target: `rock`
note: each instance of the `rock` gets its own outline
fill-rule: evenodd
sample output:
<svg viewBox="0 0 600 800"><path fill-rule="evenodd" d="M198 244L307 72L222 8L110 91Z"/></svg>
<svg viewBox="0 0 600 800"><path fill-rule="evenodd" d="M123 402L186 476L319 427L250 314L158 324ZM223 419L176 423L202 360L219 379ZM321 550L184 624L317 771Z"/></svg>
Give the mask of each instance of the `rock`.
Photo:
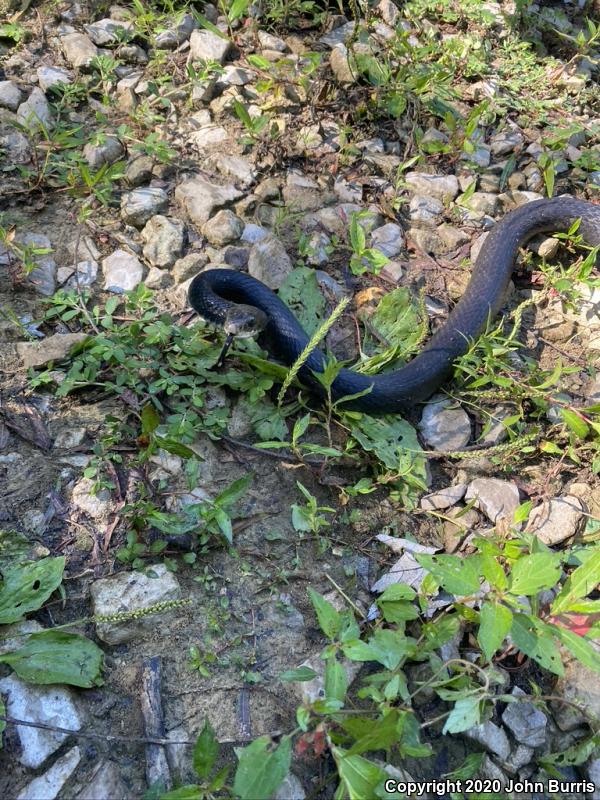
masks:
<svg viewBox="0 0 600 800"><path fill-rule="evenodd" d="M195 30L191 33L190 40L190 60L215 61L220 64L224 63L231 48L231 43L226 37L222 37L209 30Z"/></svg>
<svg viewBox="0 0 600 800"><path fill-rule="evenodd" d="M8 80L0 81L0 107L15 112L22 102L23 98L23 93L13 81Z"/></svg>
<svg viewBox="0 0 600 800"><path fill-rule="evenodd" d="M520 130L516 129L502 131L492 136L490 140L490 146L492 155L497 156L512 154L521 150L524 142L524 137Z"/></svg>
<svg viewBox="0 0 600 800"><path fill-rule="evenodd" d="M218 246L222 246L239 239L244 231L244 222L230 210L221 210L202 226L202 233L210 243Z"/></svg>
<svg viewBox="0 0 600 800"><path fill-rule="evenodd" d="M467 489L465 500L475 500L475 507L481 510L494 525L501 519L505 519L511 523L516 510L520 503L518 488L514 483L496 478L477 478L470 483Z"/></svg>
<svg viewBox="0 0 600 800"><path fill-rule="evenodd" d="M231 155L224 153L217 153L209 160L217 171L233 179L243 187L250 187L256 180L257 172L251 162L240 156Z"/></svg>
<svg viewBox="0 0 600 800"><path fill-rule="evenodd" d="M125 180L130 186L137 187L151 180L154 162L151 157L142 155L135 158L128 163L125 172Z"/></svg>
<svg viewBox="0 0 600 800"><path fill-rule="evenodd" d="M191 34L198 26L195 20L191 14L185 14L178 25L160 32L155 36L154 45L157 49L174 49L189 39Z"/></svg>
<svg viewBox="0 0 600 800"><path fill-rule="evenodd" d="M415 193L420 195L431 196L441 201L446 204L457 196L459 191L459 186L458 181L455 175L447 175L443 176L414 172L408 172L405 177L406 182L409 188Z"/></svg>
<svg viewBox="0 0 600 800"><path fill-rule="evenodd" d="M529 517L528 531L535 534L545 545L552 546L558 544L574 535L578 530L584 517L585 508L580 499L572 495L565 495L546 502L532 510Z"/></svg>
<svg viewBox="0 0 600 800"><path fill-rule="evenodd" d="M465 511L465 508L457 506L447 510L445 514L449 519L444 521L443 530L443 538L444 548L447 553L454 553L465 538L466 534L480 524L480 515L475 509L471 508Z"/></svg>
<svg viewBox="0 0 600 800"><path fill-rule="evenodd" d="M279 288L287 276L292 270L293 266L284 246L280 240L273 236L269 236L254 245L250 252L248 267L250 275L265 283L268 287L275 290Z"/></svg>
<svg viewBox="0 0 600 800"><path fill-rule="evenodd" d="M90 589L94 615L105 617L142 610L161 603L179 599L181 595L181 589L175 576L161 563L148 567L146 572L125 572L95 581ZM111 645L120 644L153 632L158 625L165 625L172 616L172 612L161 612L120 622L107 622L97 623L96 631L99 638Z"/></svg>
<svg viewBox="0 0 600 800"><path fill-rule="evenodd" d="M51 109L43 91L36 86L32 91L27 100L20 104L17 110L17 122L30 131L35 131L40 128L47 129L53 127L53 119Z"/></svg>
<svg viewBox="0 0 600 800"><path fill-rule="evenodd" d="M506 426L504 425L503 421L514 415L515 409L513 406L506 404L499 404L484 418L486 431L477 442L483 447L494 447L503 441L508 435Z"/></svg>
<svg viewBox="0 0 600 800"><path fill-rule="evenodd" d="M504 761L508 759L511 748L508 738L503 728L496 725L492 721L487 721L462 732L464 737L481 745L489 752L497 756Z"/></svg>
<svg viewBox="0 0 600 800"><path fill-rule="evenodd" d="M390 0L380 0L376 7L376 8L384 22L392 27L396 27L400 20L400 12L397 6Z"/></svg>
<svg viewBox="0 0 600 800"><path fill-rule="evenodd" d="M576 704L570 706L554 701L550 703L555 721L562 731L572 731L587 722L587 717L574 706L578 705L582 707L594 718L600 718L600 685L597 678L597 673L588 668L562 648L561 653L564 669L564 675L559 677L552 693ZM590 641L591 646L597 651L600 659L600 648L597 642Z"/></svg>
<svg viewBox="0 0 600 800"><path fill-rule="evenodd" d="M65 285L66 289L75 289L92 286L97 277L98 271L98 262L93 260L78 261L73 267L62 267L57 270L57 278L59 285Z"/></svg>
<svg viewBox="0 0 600 800"><path fill-rule="evenodd" d="M175 197L185 210L191 221L197 225L202 226L212 216L213 212L224 206L241 198L244 194L234 186L213 184L201 177L197 177L186 180L175 188Z"/></svg>
<svg viewBox="0 0 600 800"><path fill-rule="evenodd" d="M497 212L499 203L497 195L491 192L475 191L468 201L469 208L477 212L494 216Z"/></svg>
<svg viewBox="0 0 600 800"><path fill-rule="evenodd" d="M371 238L371 247L380 251L387 257L391 259L400 254L403 250L405 246L404 234L402 228L398 225L394 223L388 223L372 231Z"/></svg>
<svg viewBox="0 0 600 800"><path fill-rule="evenodd" d="M25 341L16 343L16 347L17 353L21 359L25 368L36 367L42 366L54 361L59 361L66 357L74 345L86 339L88 334L82 333L73 333L69 334L54 334L38 342Z"/></svg>
<svg viewBox="0 0 600 800"><path fill-rule="evenodd" d="M593 784L595 788L591 796L591 800L600 800L600 757L592 757L586 764L584 768L584 772L587 779Z"/></svg>
<svg viewBox="0 0 600 800"><path fill-rule="evenodd" d="M270 235L269 231L264 227L251 223L247 223L244 228L241 238L241 241L251 243L249 244L254 244L266 238Z"/></svg>
<svg viewBox="0 0 600 800"><path fill-rule="evenodd" d="M82 722L75 704L74 696L69 689L58 685L42 686L26 683L13 673L0 680L0 692L7 697L6 712L9 716L25 721L62 727L75 731L81 730ZM16 726L22 752L18 760L24 766L34 769L39 768L53 752L59 749L64 741L68 738L68 734L34 727Z"/></svg>
<svg viewBox="0 0 600 800"><path fill-rule="evenodd" d="M83 68L89 66L90 63L99 53L98 49L87 35L78 32L74 32L61 37L61 45L66 59L74 68Z"/></svg>
<svg viewBox="0 0 600 800"><path fill-rule="evenodd" d="M290 207L293 211L310 211L320 209L329 200L324 195L316 181L302 174L295 172L290 172L287 177L286 184L283 189L283 197L286 205Z"/></svg>
<svg viewBox="0 0 600 800"><path fill-rule="evenodd" d="M95 766L89 779L85 786L76 796L75 800L128 800L131 795L121 776L119 769L115 763L107 759L103 759Z"/></svg>
<svg viewBox="0 0 600 800"><path fill-rule="evenodd" d="M72 75L66 70L61 68L48 66L42 66L37 68L38 84L45 93L50 89L60 86L68 85L73 83Z"/></svg>
<svg viewBox="0 0 600 800"><path fill-rule="evenodd" d="M145 187L143 188L138 188L124 195L121 200L121 217L127 223L133 226L141 228L153 216L159 214L167 208L168 204L168 197L163 189L155 187Z"/></svg>
<svg viewBox="0 0 600 800"><path fill-rule="evenodd" d="M454 451L462 449L469 442L471 435L470 419L464 410L455 406L449 399L442 399L438 397L427 403L423 410L419 428L427 445L435 450L442 451Z"/></svg>
<svg viewBox="0 0 600 800"><path fill-rule="evenodd" d="M133 27L132 23L121 20L108 18L104 18L84 26L87 34L94 44L102 47L106 45L120 42L127 37L128 33L133 31Z"/></svg>
<svg viewBox="0 0 600 800"><path fill-rule="evenodd" d="M329 261L329 256L332 249L332 245L330 237L323 232L314 232L309 239L307 246L308 253L306 259L308 263L317 266L323 265Z"/></svg>
<svg viewBox="0 0 600 800"><path fill-rule="evenodd" d="M467 484L463 483L458 483L422 497L420 503L422 508L428 510L442 510L453 506L461 500L466 492Z"/></svg>
<svg viewBox="0 0 600 800"><path fill-rule="evenodd" d="M252 81L254 76L250 71L238 66L232 65L227 65L217 79L217 92L229 86L242 86L246 85Z"/></svg>
<svg viewBox="0 0 600 800"><path fill-rule="evenodd" d="M470 241L470 237L463 231L445 223L437 228L436 233L441 243L441 248L437 251L444 254L455 250Z"/></svg>
<svg viewBox="0 0 600 800"><path fill-rule="evenodd" d="M289 48L285 41L279 37L272 34L266 31L260 30L257 33L258 40L262 48L275 51L282 53L288 52Z"/></svg>
<svg viewBox="0 0 600 800"><path fill-rule="evenodd" d="M409 208L411 221L414 225L419 226L435 227L441 222L444 208L443 203L438 198L416 194L411 197Z"/></svg>
<svg viewBox="0 0 600 800"><path fill-rule="evenodd" d="M499 199L503 206L503 210L507 212L527 203L537 201L535 200L543 199L543 196L537 192L518 190L506 192L498 196Z"/></svg>
<svg viewBox="0 0 600 800"><path fill-rule="evenodd" d="M111 164L117 161L124 153L123 145L117 137L109 135L105 137L104 141L98 144L87 143L83 149L83 155L90 167L96 170L105 164Z"/></svg>
<svg viewBox="0 0 600 800"><path fill-rule="evenodd" d="M196 253L191 253L176 261L171 271L172 276L176 283L181 283L196 275L206 264L206 258L204 254Z"/></svg>
<svg viewBox="0 0 600 800"><path fill-rule="evenodd" d="M505 760L505 767L511 771L516 772L531 762L535 752L533 748L523 744L518 744L512 752L509 758Z"/></svg>
<svg viewBox="0 0 600 800"><path fill-rule="evenodd" d="M461 157L461 160L466 161L482 169L488 167L491 161L491 152L489 146L481 143L476 143L473 151L469 153L465 152Z"/></svg>
<svg viewBox="0 0 600 800"><path fill-rule="evenodd" d="M306 796L304 789L301 782L294 774L289 772L273 796L273 800L305 800Z"/></svg>
<svg viewBox="0 0 600 800"><path fill-rule="evenodd" d="M56 289L56 280L57 268L55 260L51 256L52 244L49 238L44 234L26 232L15 236L15 243L26 247L32 253L31 258L35 265L34 269L27 274L26 281L40 294L44 296L52 296Z"/></svg>
<svg viewBox="0 0 600 800"><path fill-rule="evenodd" d="M356 70L350 62L348 50L344 43L339 43L332 48L330 56L330 65L336 81L341 84L353 84L357 78L357 74Z"/></svg>
<svg viewBox="0 0 600 800"><path fill-rule="evenodd" d="M132 290L141 282L143 275L143 266L137 257L123 250L118 249L102 261L102 268L105 280L104 290L119 293Z"/></svg>
<svg viewBox="0 0 600 800"><path fill-rule="evenodd" d="M60 758L54 764L47 772L31 781L17 796L17 800L54 800L73 773L78 765L81 757L79 747L75 746L69 750Z"/></svg>
<svg viewBox="0 0 600 800"><path fill-rule="evenodd" d="M503 724L509 729L517 741L530 747L542 747L546 741L547 716L530 702L522 700L508 704L502 715ZM517 687L514 687L511 693L514 697L527 698L527 694Z"/></svg>
<svg viewBox="0 0 600 800"><path fill-rule="evenodd" d="M17 164L24 164L30 162L32 157L32 148L28 138L20 131L10 126L5 126L0 123L0 150L4 153L3 157L8 163Z"/></svg>
<svg viewBox="0 0 600 800"><path fill-rule="evenodd" d="M113 505L110 493L107 489L101 489L94 494L93 491L94 483L91 479L85 478L81 478L73 488L71 500L74 505L94 519L99 520L106 519L113 509Z"/></svg>
<svg viewBox="0 0 600 800"><path fill-rule="evenodd" d="M147 288L154 289L161 289L172 285L173 279L167 270L160 269L156 267L151 267L145 279L144 283Z"/></svg>
<svg viewBox="0 0 600 800"><path fill-rule="evenodd" d="M144 257L155 267L171 267L181 255L184 243L185 225L179 220L173 220L161 215L154 215L146 224L142 231L141 235L144 242L143 253Z"/></svg>
<svg viewBox="0 0 600 800"><path fill-rule="evenodd" d="M345 44L348 39L352 36L355 26L355 22L348 22L334 28L328 33L319 39L319 43L326 45L330 48L334 48L337 44Z"/></svg>
<svg viewBox="0 0 600 800"><path fill-rule="evenodd" d="M199 150L216 145L220 145L229 140L229 134L222 126L214 125L208 125L190 134L189 138L189 142Z"/></svg>

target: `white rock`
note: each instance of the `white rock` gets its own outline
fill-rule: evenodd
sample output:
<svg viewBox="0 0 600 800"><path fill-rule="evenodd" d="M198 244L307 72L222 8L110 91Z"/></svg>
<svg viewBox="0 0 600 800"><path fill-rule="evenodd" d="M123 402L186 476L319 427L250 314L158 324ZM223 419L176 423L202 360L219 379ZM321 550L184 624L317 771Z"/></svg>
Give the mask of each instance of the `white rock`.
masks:
<svg viewBox="0 0 600 800"><path fill-rule="evenodd" d="M475 500L475 507L482 511L494 525L501 519L506 519L511 523L516 510L520 503L518 488L514 483L496 478L477 478L470 483L467 489L465 500Z"/></svg>
<svg viewBox="0 0 600 800"><path fill-rule="evenodd" d="M216 145L220 145L229 140L229 135L224 127L216 125L208 125L190 134L188 141L199 150Z"/></svg>
<svg viewBox="0 0 600 800"><path fill-rule="evenodd" d="M33 132L41 127L48 129L52 127L53 123L52 113L48 102L43 91L39 87L35 87L32 91L27 100L21 104L17 110L17 122Z"/></svg>
<svg viewBox="0 0 600 800"><path fill-rule="evenodd" d="M463 736L481 745L489 752L497 756L501 759L505 761L509 756L511 748L508 738L503 728L496 725L492 721L487 721L463 732Z"/></svg>
<svg viewBox="0 0 600 800"><path fill-rule="evenodd" d="M172 266L181 255L183 248L185 232L185 226L180 220L168 218L162 215L154 215L146 224L142 231L142 238L145 243L143 249L144 257L154 266L162 268Z"/></svg>
<svg viewBox="0 0 600 800"><path fill-rule="evenodd" d="M467 484L463 483L458 483L422 497L420 502L421 508L429 510L442 510L451 507L460 501L466 492Z"/></svg>
<svg viewBox="0 0 600 800"><path fill-rule="evenodd" d="M23 93L14 81L4 80L0 82L0 107L5 108L11 111L16 111L23 99Z"/></svg>
<svg viewBox="0 0 600 800"><path fill-rule="evenodd" d="M132 290L141 282L143 275L143 266L137 257L121 249L115 251L109 256L102 260L102 267L105 280L104 290L119 293Z"/></svg>
<svg viewBox="0 0 600 800"><path fill-rule="evenodd" d="M224 63L231 47L231 43L226 37L222 37L211 31L202 29L193 31L190 38L190 60L194 60L215 61L221 64Z"/></svg>
<svg viewBox="0 0 600 800"><path fill-rule="evenodd" d="M584 506L580 499L572 495L567 495L552 499L533 509L529 517L528 530L536 535L546 545L553 546L573 536L577 531L583 518Z"/></svg>
<svg viewBox="0 0 600 800"><path fill-rule="evenodd" d="M391 259L398 255L404 250L405 242L403 230L399 225L390 222L374 230L371 235L371 246L381 252L386 256Z"/></svg>
<svg viewBox="0 0 600 800"><path fill-rule="evenodd" d="M83 478L74 486L72 493L72 501L74 505L94 519L98 520L107 518L113 509L110 492L106 489L101 489L95 494L92 493L94 483L91 479Z"/></svg>
<svg viewBox="0 0 600 800"><path fill-rule="evenodd" d="M509 729L517 741L533 748L544 746L546 739L547 716L532 703L525 700L528 695L516 686L510 694L523 699L517 702L508 704L502 715L502 721Z"/></svg>
<svg viewBox="0 0 600 800"><path fill-rule="evenodd" d="M459 185L458 180L455 175L433 175L424 173L412 172L408 172L405 177L406 182L409 188L417 194L428 196L432 196L446 203L457 196L459 191Z"/></svg>
<svg viewBox="0 0 600 800"><path fill-rule="evenodd" d="M463 409L454 405L450 400L433 398L433 401L428 403L423 410L419 428L427 445L436 450L447 451L454 451L462 449L469 441L471 436L470 419Z"/></svg>
<svg viewBox="0 0 600 800"><path fill-rule="evenodd" d="M69 750L65 755L58 759L46 773L30 782L17 796L17 800L54 800L60 792L64 785L74 772L81 758L79 747L76 746Z"/></svg>
<svg viewBox="0 0 600 800"><path fill-rule="evenodd" d="M78 68L88 67L90 63L99 53L98 49L87 35L78 32L74 32L61 37L61 45L66 58L73 67Z"/></svg>
<svg viewBox="0 0 600 800"><path fill-rule="evenodd" d="M271 289L278 289L291 271L293 267L291 260L282 242L274 236L270 236L255 244L250 251L248 270L251 275L264 283Z"/></svg>
<svg viewBox="0 0 600 800"><path fill-rule="evenodd" d="M200 226L210 218L214 211L242 197L243 193L234 186L214 184L200 177L196 177L187 180L177 186L175 190L175 198L182 205L192 222Z"/></svg>
<svg viewBox="0 0 600 800"><path fill-rule="evenodd" d="M160 213L166 209L168 205L168 197L166 193L163 189L156 187L140 187L124 195L121 200L121 216L124 221L133 226L138 227L142 227L153 216Z"/></svg>
<svg viewBox="0 0 600 800"><path fill-rule="evenodd" d="M66 70L56 67L46 66L42 66L37 68L38 83L43 91L45 92L54 87L62 85L68 85L72 83L73 79L70 73Z"/></svg>

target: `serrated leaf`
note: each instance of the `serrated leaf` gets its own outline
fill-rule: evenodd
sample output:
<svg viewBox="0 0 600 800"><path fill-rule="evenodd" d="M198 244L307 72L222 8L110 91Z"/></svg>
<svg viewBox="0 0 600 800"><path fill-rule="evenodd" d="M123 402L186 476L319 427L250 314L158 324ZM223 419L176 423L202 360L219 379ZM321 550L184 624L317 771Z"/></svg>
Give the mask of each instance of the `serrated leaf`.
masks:
<svg viewBox="0 0 600 800"><path fill-rule="evenodd" d="M343 644L344 655L351 660L360 661L377 661L392 671L398 667L403 658L415 654L415 643L413 639L404 635L401 631L379 628L367 642L359 640Z"/></svg>
<svg viewBox="0 0 600 800"><path fill-rule="evenodd" d="M542 552L519 558L512 567L509 584L509 590L512 594L530 596L537 594L541 590L553 587L557 584L561 573L560 556L551 552Z"/></svg>
<svg viewBox="0 0 600 800"><path fill-rule="evenodd" d="M202 779L207 779L211 772L218 756L220 747L210 722L206 719L202 730L198 737L193 749L192 760L193 767L197 775Z"/></svg>
<svg viewBox="0 0 600 800"><path fill-rule="evenodd" d="M290 737L286 736L282 739L278 747L272 749L272 739L268 736L261 736L244 748L234 748L239 761L235 775L233 789L234 794L242 800L269 800L285 778L290 768L292 749L292 742Z"/></svg>
<svg viewBox="0 0 600 800"><path fill-rule="evenodd" d="M367 720L366 731L363 725L364 733L358 738L347 752L346 757L350 757L354 755L376 750L388 750L395 744L398 738L397 728L398 722L398 712L394 709L381 719Z"/></svg>
<svg viewBox="0 0 600 800"><path fill-rule="evenodd" d="M349 800L364 800L375 796L374 791L379 784L386 778L386 774L382 768L359 755L348 756L346 752L341 748L333 746L331 749L337 768L341 783L346 791Z"/></svg>
<svg viewBox="0 0 600 800"><path fill-rule="evenodd" d="M600 673L600 652L594 648L590 641L568 629L556 626L555 631L557 636L572 655L586 667L596 673Z"/></svg>
<svg viewBox="0 0 600 800"><path fill-rule="evenodd" d="M564 674L564 669L558 651L555 639L549 635L545 627L534 618L524 614L514 614L510 634L514 645L526 655L535 660L543 667L560 676Z"/></svg>
<svg viewBox="0 0 600 800"><path fill-rule="evenodd" d="M336 700L342 703L345 701L348 684L346 672L342 664L332 655L327 659L325 671L325 679L324 683L325 693L326 700Z"/></svg>
<svg viewBox="0 0 600 800"><path fill-rule="evenodd" d="M3 574L4 579L0 587L0 624L8 624L20 620L27 614L40 608L43 604L59 586L62 580L65 563L65 557L43 558L33 564L19 565L6 568Z"/></svg>
<svg viewBox="0 0 600 800"><path fill-rule="evenodd" d="M489 662L502 644L509 632L512 624L512 612L505 606L498 602L486 602L481 606L480 613L480 625L477 637L486 658Z"/></svg>
<svg viewBox="0 0 600 800"><path fill-rule="evenodd" d="M589 426L583 419L570 409L562 408L561 407L560 412L563 419L568 428L580 439L585 439L589 433Z"/></svg>
<svg viewBox="0 0 600 800"><path fill-rule="evenodd" d="M465 731L474 726L479 724L481 720L481 697L468 697L457 700L450 714L446 720L443 730L443 734L452 733L459 733Z"/></svg>
<svg viewBox="0 0 600 800"><path fill-rule="evenodd" d="M582 564L574 570L565 582L560 592L556 597L551 608L551 614L557 614L569 610L575 601L585 597L593 591L600 581L600 547L598 547L594 553Z"/></svg>
<svg viewBox="0 0 600 800"><path fill-rule="evenodd" d="M333 640L340 630L342 621L340 613L321 595L310 587L308 589L309 597L317 615L317 618L321 629L327 638Z"/></svg>
<svg viewBox="0 0 600 800"><path fill-rule="evenodd" d="M452 555L438 555L416 554L415 558L433 577L439 585L451 594L458 596L474 594L480 589L480 556L471 556L464 558Z"/></svg>

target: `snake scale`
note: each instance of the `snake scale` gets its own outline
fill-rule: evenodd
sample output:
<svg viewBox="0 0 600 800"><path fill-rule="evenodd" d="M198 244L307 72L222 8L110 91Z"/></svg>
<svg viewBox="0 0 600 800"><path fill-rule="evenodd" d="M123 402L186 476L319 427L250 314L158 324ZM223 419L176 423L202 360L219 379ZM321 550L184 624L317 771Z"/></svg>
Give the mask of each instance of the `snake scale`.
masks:
<svg viewBox="0 0 600 800"><path fill-rule="evenodd" d="M364 375L346 368L341 369L331 388L332 399L336 400L367 391L362 396L344 404L345 408L373 414L403 412L430 396L450 375L454 361L468 350L471 341L479 336L488 322L498 314L512 273L518 248L539 232L567 232L576 220L581 220L579 231L585 244L594 247L600 245L600 205L565 196L530 202L509 213L493 227L482 246L465 292L442 326L418 355L400 369L377 375ZM245 305L250 327L254 314L257 325L264 328L269 351L285 365L292 366L307 344L309 337L293 314L271 289L249 275L229 269L211 269L197 275L189 285L189 303L205 320L225 327L238 303ZM324 371L325 355L315 348L297 374L305 386L322 395L324 390L313 374Z"/></svg>

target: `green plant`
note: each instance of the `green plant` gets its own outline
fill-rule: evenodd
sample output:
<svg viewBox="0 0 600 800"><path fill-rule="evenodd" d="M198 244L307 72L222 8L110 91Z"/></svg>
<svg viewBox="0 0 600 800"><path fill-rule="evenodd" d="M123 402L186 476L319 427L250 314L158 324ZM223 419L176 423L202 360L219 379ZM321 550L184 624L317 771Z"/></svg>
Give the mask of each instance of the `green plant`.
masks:
<svg viewBox="0 0 600 800"><path fill-rule="evenodd" d="M307 502L303 505L295 504L292 505L292 522L294 529L300 532L306 532L319 533L321 529L330 526L331 522L324 516L323 512L334 514L336 509L326 506L319 506L316 498L297 480L297 485Z"/></svg>
<svg viewBox="0 0 600 800"><path fill-rule="evenodd" d="M375 248L368 248L366 245L366 233L360 222L368 216L368 212L354 212L351 216L349 231L349 237L352 253L350 260L350 268L353 274L358 275L363 274L369 270L377 275L390 260L379 250Z"/></svg>

